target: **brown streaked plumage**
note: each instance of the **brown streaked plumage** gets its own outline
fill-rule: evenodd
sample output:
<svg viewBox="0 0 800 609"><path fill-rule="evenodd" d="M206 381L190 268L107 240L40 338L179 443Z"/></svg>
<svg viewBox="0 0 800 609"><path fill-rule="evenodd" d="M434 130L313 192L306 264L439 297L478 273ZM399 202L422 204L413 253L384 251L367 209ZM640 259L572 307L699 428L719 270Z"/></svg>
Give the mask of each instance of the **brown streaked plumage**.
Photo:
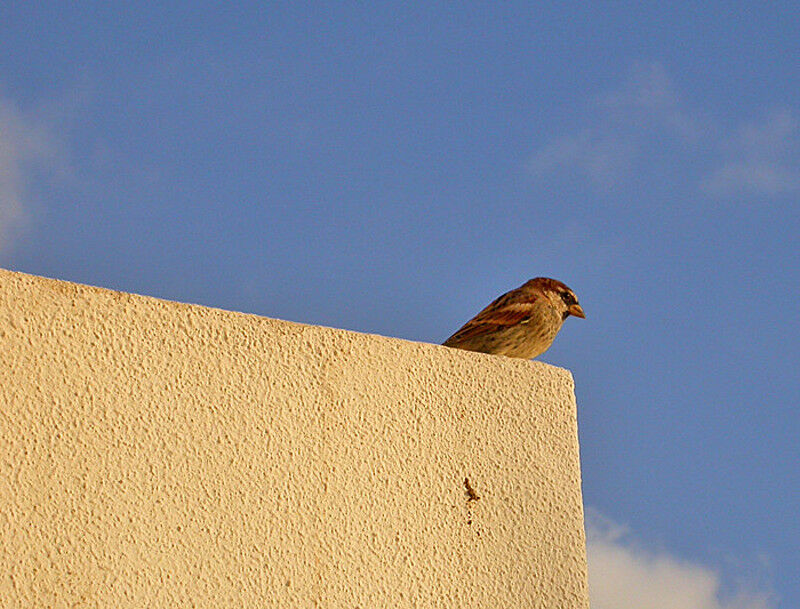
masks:
<svg viewBox="0 0 800 609"><path fill-rule="evenodd" d="M570 315L585 318L584 313L573 291L561 282L554 279L540 277L530 280L518 288L504 294L496 299L444 342L445 346L468 350L528 359L541 355L550 347L564 320Z"/></svg>

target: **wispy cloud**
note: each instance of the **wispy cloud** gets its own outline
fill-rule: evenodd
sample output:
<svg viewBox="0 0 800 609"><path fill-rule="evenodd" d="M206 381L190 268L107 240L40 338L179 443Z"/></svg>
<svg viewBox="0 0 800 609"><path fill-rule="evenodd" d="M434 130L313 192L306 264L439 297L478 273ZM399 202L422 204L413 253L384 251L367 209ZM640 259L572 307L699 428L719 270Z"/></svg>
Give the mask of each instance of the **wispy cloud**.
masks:
<svg viewBox="0 0 800 609"><path fill-rule="evenodd" d="M54 159L56 147L53 138L44 123L25 113L8 98L0 96L0 252L8 248L18 230L24 223L29 211L28 195L31 172Z"/></svg>
<svg viewBox="0 0 800 609"><path fill-rule="evenodd" d="M765 120L724 129L708 110L691 106L684 99L675 83L660 63L636 65L625 80L614 90L595 96L587 111L587 126L570 133L559 135L533 153L528 163L529 173L537 179L562 171L581 175L597 188L608 188L629 178L640 168L669 162L663 151L671 145L677 163L683 164L690 159L698 173L685 176L697 189L713 196L728 198L746 195L775 195L800 191L800 139L797 119L790 110L770 113Z"/></svg>
<svg viewBox="0 0 800 609"><path fill-rule="evenodd" d="M800 191L800 166L798 120L789 110L773 111L762 121L746 125L740 128L723 143L724 161L704 178L701 186L709 193L720 196L735 196L739 194L764 194L769 196Z"/></svg>
<svg viewBox="0 0 800 609"><path fill-rule="evenodd" d="M636 141L595 130L588 129L579 133L560 137L543 147L532 156L528 163L529 172L535 177L543 177L562 168L570 166L574 167L598 186L608 188L631 171L634 160L638 154L638 145Z"/></svg>
<svg viewBox="0 0 800 609"><path fill-rule="evenodd" d="M689 112L673 80L662 65L658 63L634 65L627 78L617 89L600 96L596 104L603 113L604 120L602 128L609 129L625 130L628 137L635 137L654 132L689 141L696 140L708 134L708 127L705 121Z"/></svg>
<svg viewBox="0 0 800 609"><path fill-rule="evenodd" d="M636 541L628 530L590 510L587 514L587 524L590 602L593 609L771 609L777 605L774 595L763 586L742 584L731 594L722 594L722 577L719 572L706 566L684 560L663 551L646 550Z"/></svg>

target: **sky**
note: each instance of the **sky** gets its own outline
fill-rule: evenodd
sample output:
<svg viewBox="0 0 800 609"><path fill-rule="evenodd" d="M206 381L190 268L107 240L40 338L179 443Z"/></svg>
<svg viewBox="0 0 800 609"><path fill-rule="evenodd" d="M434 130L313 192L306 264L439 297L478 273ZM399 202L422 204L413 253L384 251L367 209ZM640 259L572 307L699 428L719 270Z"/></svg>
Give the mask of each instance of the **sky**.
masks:
<svg viewBox="0 0 800 609"><path fill-rule="evenodd" d="M794 3L343 3L21 3L0 3L0 267L174 300L438 344L493 298L535 276L555 276L576 291L588 319L569 319L543 361L571 369L576 380L592 609L786 609L800 606L800 379L797 370L800 352L800 13Z"/></svg>

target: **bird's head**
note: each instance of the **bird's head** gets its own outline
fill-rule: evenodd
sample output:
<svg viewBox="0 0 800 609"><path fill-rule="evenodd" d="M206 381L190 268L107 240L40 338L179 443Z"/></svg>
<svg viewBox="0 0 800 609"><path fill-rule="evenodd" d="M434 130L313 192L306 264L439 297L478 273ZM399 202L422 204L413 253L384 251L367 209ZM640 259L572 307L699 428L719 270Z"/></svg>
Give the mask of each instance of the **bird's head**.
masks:
<svg viewBox="0 0 800 609"><path fill-rule="evenodd" d="M557 280L549 278L540 277L531 280L527 283L532 287L538 288L550 300L552 304L562 315L562 319L566 319L569 315L585 319L585 314L579 303L576 295L568 286Z"/></svg>

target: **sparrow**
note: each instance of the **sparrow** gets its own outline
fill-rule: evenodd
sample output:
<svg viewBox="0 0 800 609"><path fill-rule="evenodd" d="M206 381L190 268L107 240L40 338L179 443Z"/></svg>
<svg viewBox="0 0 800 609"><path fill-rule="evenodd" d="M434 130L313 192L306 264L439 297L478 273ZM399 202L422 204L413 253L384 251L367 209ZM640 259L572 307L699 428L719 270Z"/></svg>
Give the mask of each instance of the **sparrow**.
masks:
<svg viewBox="0 0 800 609"><path fill-rule="evenodd" d="M467 350L527 359L539 356L549 348L566 318L570 315L584 319L585 315L574 292L562 282L551 278L539 277L530 280L521 286L500 296L475 316L443 343L445 346Z"/></svg>

